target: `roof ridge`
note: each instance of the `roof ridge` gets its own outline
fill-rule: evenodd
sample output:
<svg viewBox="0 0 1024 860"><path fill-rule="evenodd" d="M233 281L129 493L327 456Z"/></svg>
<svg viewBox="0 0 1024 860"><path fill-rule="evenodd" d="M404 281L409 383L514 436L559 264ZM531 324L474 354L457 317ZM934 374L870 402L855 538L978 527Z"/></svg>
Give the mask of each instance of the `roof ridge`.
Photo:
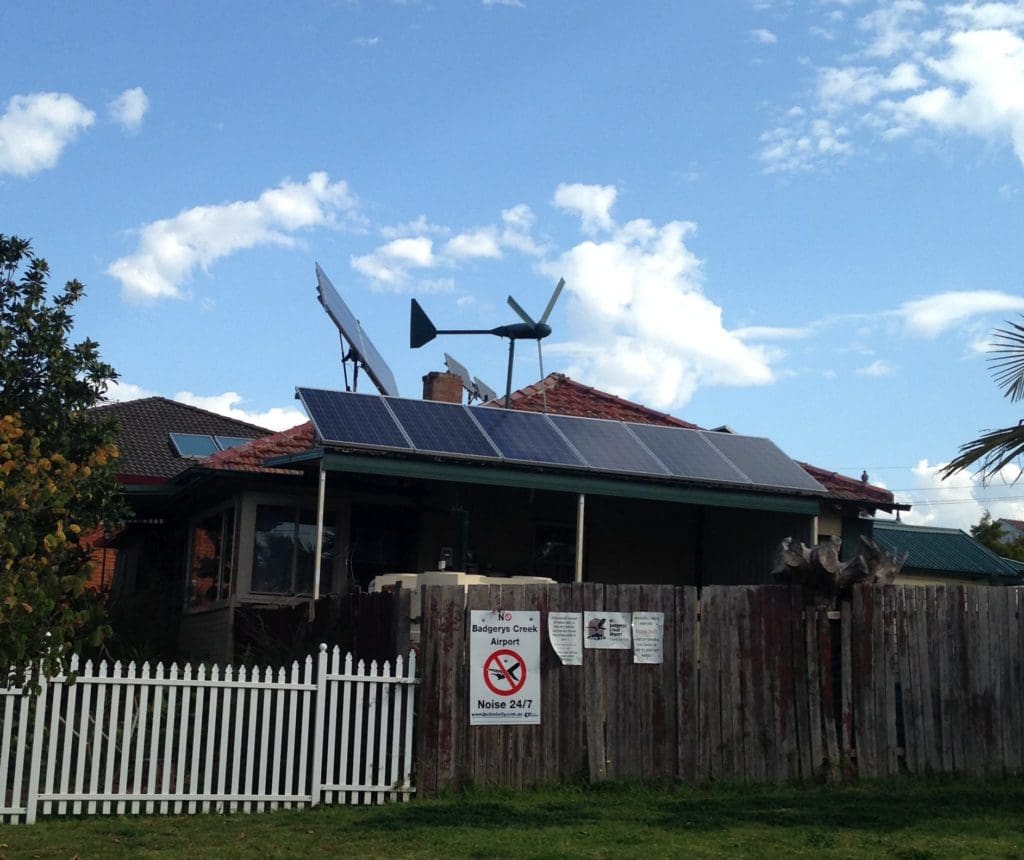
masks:
<svg viewBox="0 0 1024 860"><path fill-rule="evenodd" d="M160 395L152 395L147 397L113 401L99 404L88 409L91 412L99 410L120 407L128 407L132 404L140 404L158 401L166 404L222 419L265 434L277 432L266 427L214 411Z"/></svg>

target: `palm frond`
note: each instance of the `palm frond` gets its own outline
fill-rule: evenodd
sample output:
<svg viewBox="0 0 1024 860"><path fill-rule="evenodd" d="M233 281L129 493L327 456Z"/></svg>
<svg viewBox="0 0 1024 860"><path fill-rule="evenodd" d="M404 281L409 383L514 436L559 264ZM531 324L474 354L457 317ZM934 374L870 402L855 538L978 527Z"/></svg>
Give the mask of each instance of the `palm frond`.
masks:
<svg viewBox="0 0 1024 860"><path fill-rule="evenodd" d="M957 473L977 465L978 469L977 474L984 485L1005 467L1024 455L1024 421L1011 427L988 431L978 438L961 446L959 455L943 468L939 474L943 480ZM1019 480L1024 471L1019 470L1013 481Z"/></svg>
<svg viewBox="0 0 1024 860"><path fill-rule="evenodd" d="M1024 325L1008 322L1005 328L996 329L993 334L990 362L995 381L1011 401L1016 402L1024 399Z"/></svg>

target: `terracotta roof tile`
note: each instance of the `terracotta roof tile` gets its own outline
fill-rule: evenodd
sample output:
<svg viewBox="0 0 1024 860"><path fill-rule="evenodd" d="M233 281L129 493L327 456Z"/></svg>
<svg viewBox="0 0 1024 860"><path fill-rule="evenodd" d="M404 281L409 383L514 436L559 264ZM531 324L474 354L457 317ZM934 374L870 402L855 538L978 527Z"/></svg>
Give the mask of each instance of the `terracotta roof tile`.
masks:
<svg viewBox="0 0 1024 860"><path fill-rule="evenodd" d="M262 465L266 460L270 458L305 452L315 446L313 427L311 421L297 426L212 455L201 460L197 465L203 468L233 471L242 471L275 474L296 474L295 470Z"/></svg>
<svg viewBox="0 0 1024 860"><path fill-rule="evenodd" d="M612 419L636 423L657 424L694 429L698 426L670 415L579 383L560 373L551 373L538 383L513 392L511 398L511 408L532 411L545 411L545 392L546 396L546 411L556 414L584 417ZM487 405L500 406L503 400L497 400Z"/></svg>

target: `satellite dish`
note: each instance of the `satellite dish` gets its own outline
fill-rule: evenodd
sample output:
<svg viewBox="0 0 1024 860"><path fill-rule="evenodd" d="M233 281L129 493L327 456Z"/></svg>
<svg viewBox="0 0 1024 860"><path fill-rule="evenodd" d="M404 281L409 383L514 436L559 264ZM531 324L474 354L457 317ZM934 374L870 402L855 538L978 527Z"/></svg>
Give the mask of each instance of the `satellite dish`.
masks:
<svg viewBox="0 0 1024 860"><path fill-rule="evenodd" d="M463 330L438 330L415 299L411 299L410 336L410 347L418 348L431 341L439 334L489 334L510 339L505 400L505 407L508 408L510 402L513 359L516 340L528 339L537 341L541 380L544 376L541 340L551 334L552 330L547 321L565 284L564 279L559 280L544 311L539 320L534 321L511 295L507 302L524 322L501 326L491 329Z"/></svg>
<svg viewBox="0 0 1024 860"><path fill-rule="evenodd" d="M363 329L320 266L316 265L318 299L339 330L341 341L343 366L345 370L346 389L356 391L359 371L360 364L382 395L399 396L398 388L392 372ZM353 362L353 382L350 389L348 383L347 362Z"/></svg>
<svg viewBox="0 0 1024 860"><path fill-rule="evenodd" d="M469 403L476 399L486 402L497 398L496 392L476 377L471 378L467 369L449 354L444 353L445 363L449 372L460 377L463 386L469 396Z"/></svg>

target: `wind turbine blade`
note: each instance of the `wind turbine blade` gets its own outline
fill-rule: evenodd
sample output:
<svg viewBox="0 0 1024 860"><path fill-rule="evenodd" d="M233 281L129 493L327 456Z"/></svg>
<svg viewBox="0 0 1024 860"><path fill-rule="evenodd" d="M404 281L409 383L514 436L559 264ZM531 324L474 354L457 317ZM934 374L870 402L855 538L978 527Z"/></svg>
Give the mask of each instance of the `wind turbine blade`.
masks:
<svg viewBox="0 0 1024 860"><path fill-rule="evenodd" d="M564 279L560 279L540 319L540 323L546 323L560 294L563 289L565 284Z"/></svg>
<svg viewBox="0 0 1024 860"><path fill-rule="evenodd" d="M513 309L526 323L532 327L536 327L537 324L516 301L511 295L508 298L508 303Z"/></svg>

